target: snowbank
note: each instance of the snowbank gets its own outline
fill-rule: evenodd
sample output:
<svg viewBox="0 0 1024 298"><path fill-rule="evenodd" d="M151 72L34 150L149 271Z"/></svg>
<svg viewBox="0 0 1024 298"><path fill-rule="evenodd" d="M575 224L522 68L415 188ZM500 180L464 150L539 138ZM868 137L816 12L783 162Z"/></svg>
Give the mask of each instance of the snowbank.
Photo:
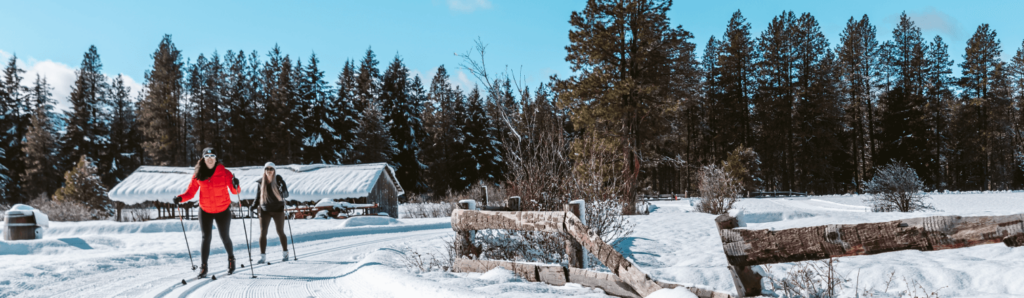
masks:
<svg viewBox="0 0 1024 298"><path fill-rule="evenodd" d="M367 226L383 226L399 224L397 220L388 216L356 216L347 219L341 224L337 227L342 228L352 227Z"/></svg>
<svg viewBox="0 0 1024 298"><path fill-rule="evenodd" d="M897 291L918 290L938 291L940 297L1024 297L1024 248L1012 248L1000 243L929 252L901 251L874 255L838 258L837 272L851 280L838 297L855 297L854 286L859 282L861 294L866 290L879 297L895 297ZM650 215L631 217L637 225L634 234L619 241L617 248L655 279L686 285L694 285L720 291L736 293L733 284L712 215L693 212L688 202L651 202L655 207ZM736 213L746 224L745 229L784 229L831 224L853 224L942 215L980 216L1024 213L1024 192L993 192L995 193L931 194L929 201L940 211L905 213L871 213L862 201L868 196L819 196L800 198L741 199L736 205ZM794 263L771 264L771 274L778 278L794 267ZM888 293L883 293L889 276L895 273Z"/></svg>

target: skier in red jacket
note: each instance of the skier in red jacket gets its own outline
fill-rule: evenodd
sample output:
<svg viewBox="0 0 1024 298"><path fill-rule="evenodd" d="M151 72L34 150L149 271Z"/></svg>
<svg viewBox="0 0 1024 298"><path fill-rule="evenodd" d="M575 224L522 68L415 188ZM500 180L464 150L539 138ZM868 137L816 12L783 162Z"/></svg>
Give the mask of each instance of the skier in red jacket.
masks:
<svg viewBox="0 0 1024 298"><path fill-rule="evenodd" d="M195 172L186 192L173 199L176 204L193 198L199 189L199 199L200 210L199 219L202 232L201 265L198 277L203 278L208 274L208 268L207 263L209 256L213 222L216 222L219 234L228 255L228 273L232 274L235 268L235 261L232 242L229 235L230 223L232 216L228 209L231 204L229 190L233 194L239 194L239 180L218 161L214 152L213 148L204 148L203 153L203 158L198 161L195 167Z"/></svg>

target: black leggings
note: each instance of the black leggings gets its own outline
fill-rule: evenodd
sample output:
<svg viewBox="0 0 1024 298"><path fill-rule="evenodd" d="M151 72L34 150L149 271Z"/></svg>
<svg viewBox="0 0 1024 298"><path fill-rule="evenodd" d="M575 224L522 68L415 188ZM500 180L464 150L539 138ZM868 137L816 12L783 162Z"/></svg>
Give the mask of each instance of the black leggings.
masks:
<svg viewBox="0 0 1024 298"><path fill-rule="evenodd" d="M284 232L284 225L285 223L284 212L261 212L260 215L261 236L259 241L261 254L265 254L266 252L268 230L271 219L273 219L283 250L288 252L287 245L287 238Z"/></svg>
<svg viewBox="0 0 1024 298"><path fill-rule="evenodd" d="M218 231L229 259L233 259L233 247L229 233L232 214L227 210L217 213L208 213L200 208L199 220L202 232L201 260L203 265L207 264L210 251L210 245L212 238L212 234L213 222L216 221Z"/></svg>

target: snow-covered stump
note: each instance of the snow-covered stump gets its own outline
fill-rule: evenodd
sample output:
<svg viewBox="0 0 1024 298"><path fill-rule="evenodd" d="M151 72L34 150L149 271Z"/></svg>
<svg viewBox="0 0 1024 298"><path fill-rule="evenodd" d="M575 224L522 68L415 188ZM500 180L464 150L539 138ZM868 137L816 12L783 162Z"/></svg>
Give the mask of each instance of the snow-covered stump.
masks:
<svg viewBox="0 0 1024 298"><path fill-rule="evenodd" d="M970 217L952 216L938 216L908 219L877 223L815 226L775 231L736 229L736 219L724 214L716 218L725 253L736 280L736 289L753 283L753 279L743 274L751 266L765 264L825 259L839 257L876 254L904 250L929 251L960 248L979 245L1001 243L1011 247L1024 246L1024 213L1015 215ZM752 293L751 288L746 288L746 293Z"/></svg>

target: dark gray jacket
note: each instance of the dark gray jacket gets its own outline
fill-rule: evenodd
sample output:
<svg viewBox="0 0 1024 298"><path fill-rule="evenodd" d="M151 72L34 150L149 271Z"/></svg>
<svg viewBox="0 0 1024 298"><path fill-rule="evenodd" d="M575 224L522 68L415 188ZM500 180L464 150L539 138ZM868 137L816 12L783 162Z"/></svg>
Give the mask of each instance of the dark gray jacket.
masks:
<svg viewBox="0 0 1024 298"><path fill-rule="evenodd" d="M282 198L281 197L282 201L290 196L289 194L287 186L284 180L279 174L275 178L277 182L278 190L281 194ZM264 186L261 181L260 188L257 189L255 201L262 206L263 205L267 205L261 201L261 196L263 188L269 186ZM268 198L268 203L275 200L277 198ZM272 195L272 191L269 189L267 189L267 193Z"/></svg>

